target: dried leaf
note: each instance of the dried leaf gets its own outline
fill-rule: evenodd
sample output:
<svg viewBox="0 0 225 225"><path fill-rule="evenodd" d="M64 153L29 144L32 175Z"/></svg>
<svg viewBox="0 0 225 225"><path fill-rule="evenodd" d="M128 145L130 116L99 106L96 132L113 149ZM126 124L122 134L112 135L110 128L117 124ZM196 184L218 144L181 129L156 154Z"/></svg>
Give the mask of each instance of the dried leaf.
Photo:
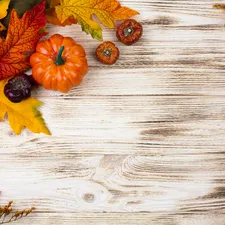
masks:
<svg viewBox="0 0 225 225"><path fill-rule="evenodd" d="M50 135L50 132L46 126L41 114L36 108L43 104L43 103L33 98L30 98L26 100L19 103L13 103L6 98L4 94L4 87L7 82L7 80L2 80L4 81L0 81L0 121L4 118L6 114L8 114L8 118L10 125L13 130L17 135L21 133L22 129L25 127L35 133L43 133L49 135Z"/></svg>
<svg viewBox="0 0 225 225"><path fill-rule="evenodd" d="M117 0L97 0L99 1L93 0L60 0L60 5L55 5L55 11L60 22L63 23L71 16L75 18L82 27L82 30L89 34L91 34L94 39L102 40L102 30L99 24L91 19L94 13L98 18L102 24L110 28L115 28L114 21L117 20L121 20L126 19L135 15L139 13L134 10L130 9L126 7L122 7ZM59 0L53 0L54 3Z"/></svg>
<svg viewBox="0 0 225 225"><path fill-rule="evenodd" d="M0 39L0 46L1 44L0 53L0 80L4 79L27 70L30 66L29 59L29 55L23 53L31 52L34 51L37 43L42 36L47 34L39 31L44 27L46 23L46 19L44 14L45 6L45 1L43 0L42 2L34 7L29 11L24 14L20 20L15 10L12 10L11 14L10 23L8 27L8 31L7 35L6 40Z"/></svg>
<svg viewBox="0 0 225 225"><path fill-rule="evenodd" d="M9 7L10 0L0 0L0 19L4 19L2 18L6 17L7 13L8 5ZM1 23L0 24L0 31L4 30L6 29L4 25Z"/></svg>

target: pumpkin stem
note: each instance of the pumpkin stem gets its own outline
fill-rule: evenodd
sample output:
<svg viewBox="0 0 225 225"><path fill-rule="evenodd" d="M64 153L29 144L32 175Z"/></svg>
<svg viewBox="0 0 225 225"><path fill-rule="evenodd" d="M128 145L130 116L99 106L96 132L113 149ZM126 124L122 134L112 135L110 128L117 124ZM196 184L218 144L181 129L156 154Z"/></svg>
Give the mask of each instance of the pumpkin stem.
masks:
<svg viewBox="0 0 225 225"><path fill-rule="evenodd" d="M56 58L55 63L57 66L62 65L66 62L65 61L62 57L62 54L64 50L64 46L62 46L59 51Z"/></svg>

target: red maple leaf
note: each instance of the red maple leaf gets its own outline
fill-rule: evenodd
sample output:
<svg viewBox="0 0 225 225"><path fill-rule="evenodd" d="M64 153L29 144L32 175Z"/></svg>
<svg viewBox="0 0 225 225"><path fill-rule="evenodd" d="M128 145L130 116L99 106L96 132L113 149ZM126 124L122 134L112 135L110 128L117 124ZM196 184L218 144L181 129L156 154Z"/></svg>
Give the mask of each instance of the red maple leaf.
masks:
<svg viewBox="0 0 225 225"><path fill-rule="evenodd" d="M44 13L45 11L45 0L42 1L42 2L23 14L22 18L19 18L17 12L13 9L11 13L11 16L6 39L4 40L0 38L0 80L2 80L9 77L20 73L25 71L30 68L29 58L32 52L34 51L38 41L42 37L47 33L40 31L45 25L47 21Z"/></svg>

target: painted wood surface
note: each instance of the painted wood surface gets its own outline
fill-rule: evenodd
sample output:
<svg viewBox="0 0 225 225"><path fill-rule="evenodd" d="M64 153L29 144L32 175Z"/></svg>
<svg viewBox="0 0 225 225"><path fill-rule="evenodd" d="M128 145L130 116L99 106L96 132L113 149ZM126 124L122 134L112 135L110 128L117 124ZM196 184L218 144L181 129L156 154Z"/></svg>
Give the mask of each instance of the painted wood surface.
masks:
<svg viewBox="0 0 225 225"><path fill-rule="evenodd" d="M62 28L48 25L49 35L57 32L75 38L77 42L83 45L87 53L90 69L82 84L67 94L61 94L40 89L33 95L46 103L41 110L53 135L49 136L33 134L26 130L18 137L10 129L7 120L0 122L0 141L1 145L0 168L0 203L4 204L9 200L14 200L16 209L33 206L37 208L35 213L15 224L46 225L82 224L93 225L119 225L128 224L153 225L157 224L174 225L225 225L225 75L225 13L211 7L215 1L207 0L166 0L162 1L152 0L143 1L133 0L122 0L122 4L138 10L141 14L135 18L144 25L144 35L140 42L131 47L124 46L117 41L113 30L104 29L104 39L114 41L121 50L120 60L113 66L102 65L94 58L94 51L99 42L82 33L78 25Z"/></svg>

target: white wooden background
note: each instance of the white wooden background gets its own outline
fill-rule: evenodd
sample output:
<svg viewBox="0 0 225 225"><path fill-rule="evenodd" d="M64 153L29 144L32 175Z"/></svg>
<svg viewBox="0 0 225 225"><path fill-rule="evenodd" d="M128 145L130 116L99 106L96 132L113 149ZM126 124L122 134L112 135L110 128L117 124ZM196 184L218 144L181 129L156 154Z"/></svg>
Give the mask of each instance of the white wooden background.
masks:
<svg viewBox="0 0 225 225"><path fill-rule="evenodd" d="M215 1L207 0L124 0L120 3L137 10L142 14L135 18L143 24L144 32L142 40L132 47L124 46L117 41L114 31L104 28L104 39L114 41L120 49L121 56L118 62L112 66L101 65L94 57L94 51L99 42L81 32L79 25L63 28L48 26L49 35L57 32L72 37L86 49L90 70L81 85L65 95L40 89L35 93L35 97L45 102L41 110L53 135L49 136L33 134L26 130L19 137L13 134L6 120L0 122L0 205L4 204L10 200L14 200L16 209L34 206L38 209L27 218L14 223L20 225L120 225L124 224L155 225L225 225L225 42L225 12L211 8Z"/></svg>

